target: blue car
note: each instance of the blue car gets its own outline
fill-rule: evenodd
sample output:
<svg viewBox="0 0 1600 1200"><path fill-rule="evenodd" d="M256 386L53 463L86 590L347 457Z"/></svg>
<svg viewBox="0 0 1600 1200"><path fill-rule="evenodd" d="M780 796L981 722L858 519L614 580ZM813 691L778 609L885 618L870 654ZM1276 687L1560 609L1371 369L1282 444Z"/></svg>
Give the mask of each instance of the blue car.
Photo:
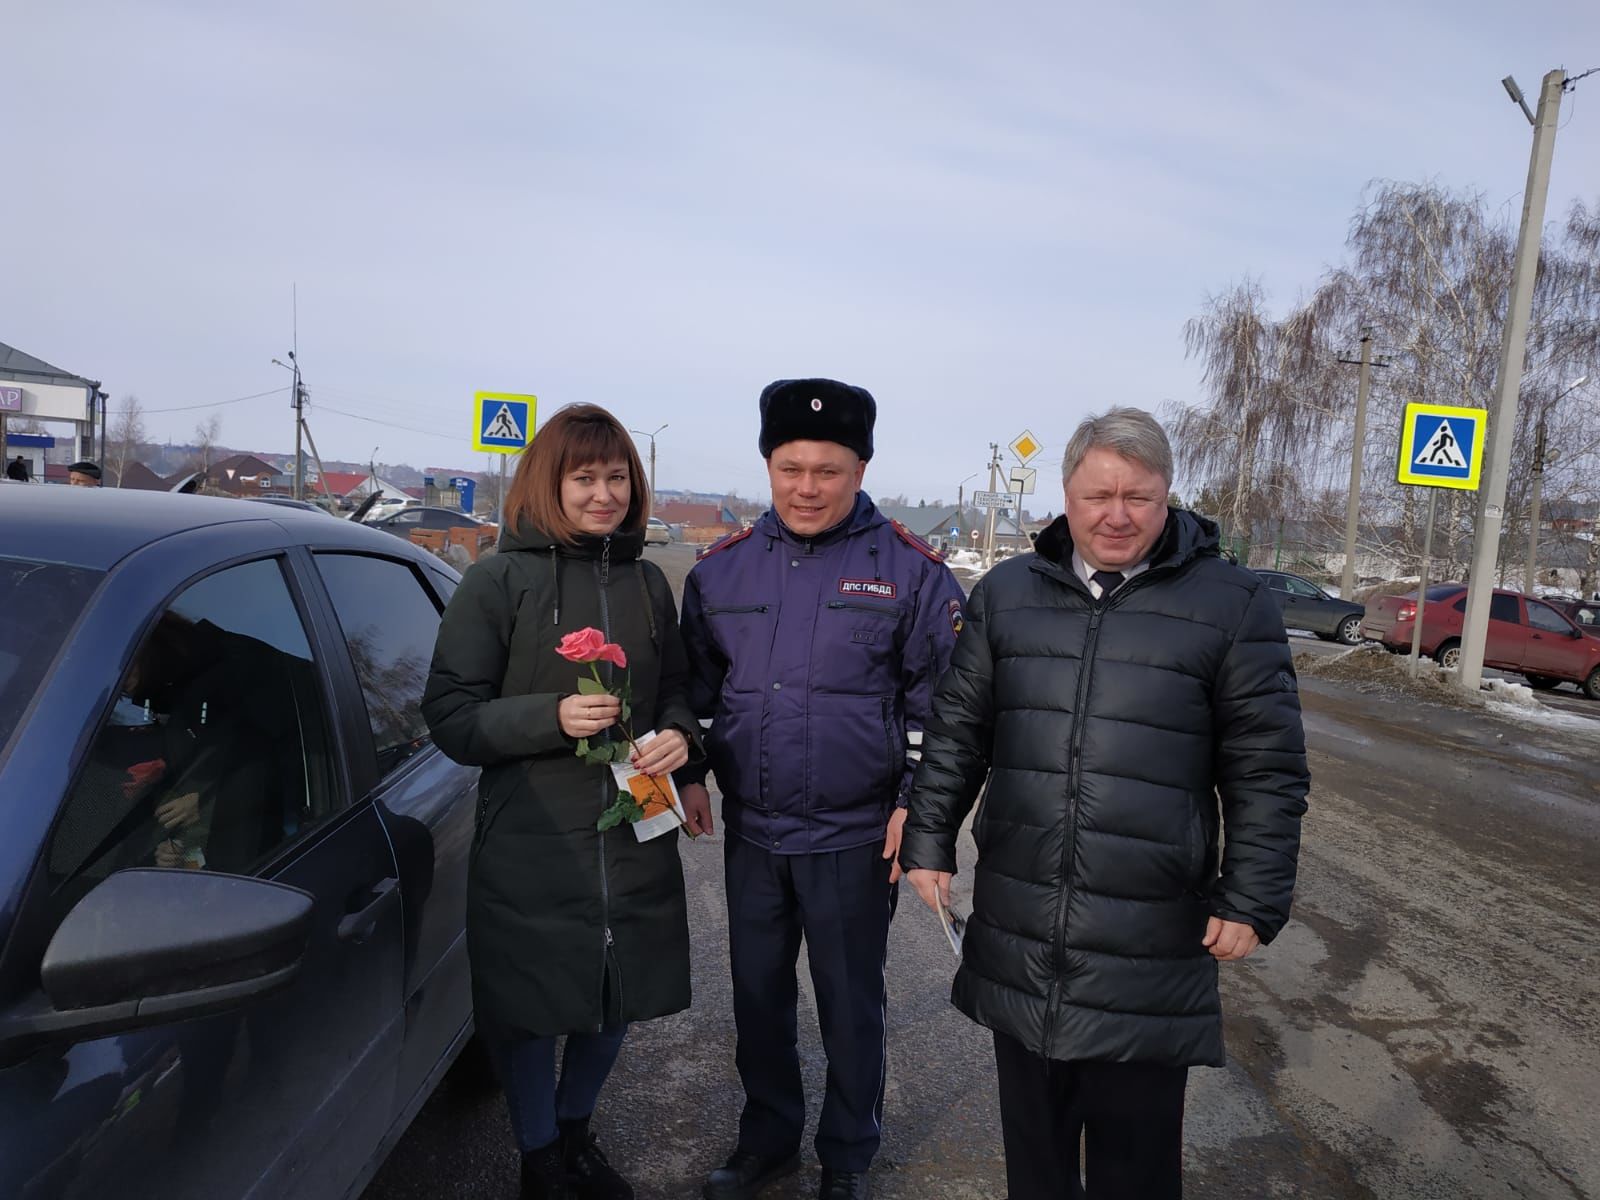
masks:
<svg viewBox="0 0 1600 1200"><path fill-rule="evenodd" d="M477 775L433 749L418 708L442 609L459 578L448 566L398 538L316 513L198 496L58 487L4 489L0 525L0 1197L265 1198L355 1197L473 1033L463 920Z"/></svg>

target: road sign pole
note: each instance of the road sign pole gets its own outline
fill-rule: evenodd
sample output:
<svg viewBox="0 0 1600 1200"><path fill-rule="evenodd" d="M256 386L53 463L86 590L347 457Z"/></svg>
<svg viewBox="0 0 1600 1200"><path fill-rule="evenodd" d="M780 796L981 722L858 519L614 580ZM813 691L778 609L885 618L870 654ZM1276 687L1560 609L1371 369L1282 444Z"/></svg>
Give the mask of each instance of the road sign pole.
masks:
<svg viewBox="0 0 1600 1200"><path fill-rule="evenodd" d="M497 493L496 518L496 524L503 527L504 519L506 483L506 463L507 455L503 454L499 456L499 477Z"/></svg>
<svg viewBox="0 0 1600 1200"><path fill-rule="evenodd" d="M1426 595L1429 584L1432 546L1435 522L1438 489L1430 487L1428 491L1428 502L1424 546L1420 573L1409 665L1411 673L1415 675L1419 667L1421 636L1426 605Z"/></svg>
<svg viewBox="0 0 1600 1200"><path fill-rule="evenodd" d="M1535 120L1534 136L1503 338L1497 401L1489 434L1491 445L1475 535L1457 685L1473 693L1480 688L1514 432L1518 398L1523 370L1527 332L1561 96L1566 77L1558 68L1545 75Z"/></svg>

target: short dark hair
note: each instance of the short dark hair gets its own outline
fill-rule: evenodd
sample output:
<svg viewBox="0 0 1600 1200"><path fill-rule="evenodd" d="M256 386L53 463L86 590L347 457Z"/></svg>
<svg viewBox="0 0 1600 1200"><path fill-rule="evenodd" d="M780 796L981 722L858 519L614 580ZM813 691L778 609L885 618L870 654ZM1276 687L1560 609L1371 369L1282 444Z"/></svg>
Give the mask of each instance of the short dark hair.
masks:
<svg viewBox="0 0 1600 1200"><path fill-rule="evenodd" d="M96 463L89 460L81 460L70 465L68 469L69 473L79 473L87 475L97 480L102 479L102 468Z"/></svg>
<svg viewBox="0 0 1600 1200"><path fill-rule="evenodd" d="M651 509L651 497L637 448L625 428L606 409L590 404L571 404L557 411L537 432L517 468L505 500L503 522L509 528L526 523L557 540L572 545L581 531L565 516L561 501L562 481L568 472L591 463L626 462L629 474L630 503L618 530L633 533L643 532Z"/></svg>

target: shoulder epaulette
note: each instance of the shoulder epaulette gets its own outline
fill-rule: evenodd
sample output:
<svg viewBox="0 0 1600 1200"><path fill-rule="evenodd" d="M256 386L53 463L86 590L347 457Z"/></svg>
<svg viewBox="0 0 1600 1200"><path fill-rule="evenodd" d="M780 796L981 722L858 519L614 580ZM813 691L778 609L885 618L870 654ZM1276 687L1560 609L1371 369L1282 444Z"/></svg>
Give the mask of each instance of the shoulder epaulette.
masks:
<svg viewBox="0 0 1600 1200"><path fill-rule="evenodd" d="M702 549L697 555L697 561L705 559L711 555L728 548L744 540L753 534L755 528L751 526L735 532Z"/></svg>
<svg viewBox="0 0 1600 1200"><path fill-rule="evenodd" d="M925 541L913 533L898 520L891 520L890 523L895 533L905 542L933 562L943 565L944 559Z"/></svg>

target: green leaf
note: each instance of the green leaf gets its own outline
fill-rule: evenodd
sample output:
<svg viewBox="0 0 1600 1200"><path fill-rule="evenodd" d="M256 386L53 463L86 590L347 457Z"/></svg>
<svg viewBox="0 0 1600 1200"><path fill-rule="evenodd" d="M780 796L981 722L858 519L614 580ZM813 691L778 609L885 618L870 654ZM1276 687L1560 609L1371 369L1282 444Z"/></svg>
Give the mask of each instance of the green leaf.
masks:
<svg viewBox="0 0 1600 1200"><path fill-rule="evenodd" d="M576 754L581 757L587 760L590 753L590 745L587 738L583 738L578 740L576 747Z"/></svg>
<svg viewBox="0 0 1600 1200"><path fill-rule="evenodd" d="M600 831L605 831L615 827L622 823L625 818L618 804L614 804L603 812L597 822L596 828Z"/></svg>
<svg viewBox="0 0 1600 1200"><path fill-rule="evenodd" d="M623 723L627 723L631 721L631 716L632 712L631 705L628 700L624 699L621 704L620 719Z"/></svg>
<svg viewBox="0 0 1600 1200"><path fill-rule="evenodd" d="M628 792L619 792L617 798L601 815L597 822L596 829L603 832L624 823L634 823L641 819L643 810Z"/></svg>
<svg viewBox="0 0 1600 1200"><path fill-rule="evenodd" d="M606 695L610 692L604 685L592 678L580 677L577 682L577 690L579 695Z"/></svg>
<svg viewBox="0 0 1600 1200"><path fill-rule="evenodd" d="M609 744L604 744L591 747L582 757L584 762L592 765L607 764L613 761L613 752Z"/></svg>

